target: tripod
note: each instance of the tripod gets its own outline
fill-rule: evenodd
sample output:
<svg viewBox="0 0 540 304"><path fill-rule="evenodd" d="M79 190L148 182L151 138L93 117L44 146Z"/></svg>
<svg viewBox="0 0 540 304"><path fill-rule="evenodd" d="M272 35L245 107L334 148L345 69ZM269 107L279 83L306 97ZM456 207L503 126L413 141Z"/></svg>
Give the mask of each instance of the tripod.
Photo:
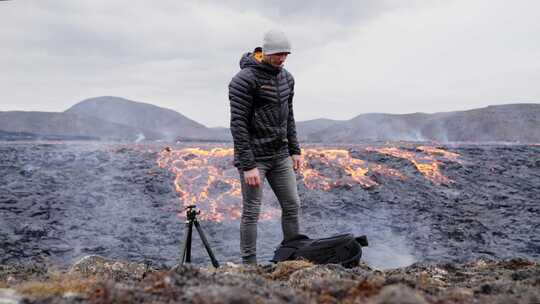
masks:
<svg viewBox="0 0 540 304"><path fill-rule="evenodd" d="M212 264L215 268L219 268L219 264L212 251L204 233L197 219L197 215L201 212L196 210L196 205L191 205L186 207L186 214L187 220L185 224L185 229L184 242L182 248L182 256L180 264L181 266L185 263L191 263L191 250L192 236L193 226L194 224L204 245L212 262Z"/></svg>

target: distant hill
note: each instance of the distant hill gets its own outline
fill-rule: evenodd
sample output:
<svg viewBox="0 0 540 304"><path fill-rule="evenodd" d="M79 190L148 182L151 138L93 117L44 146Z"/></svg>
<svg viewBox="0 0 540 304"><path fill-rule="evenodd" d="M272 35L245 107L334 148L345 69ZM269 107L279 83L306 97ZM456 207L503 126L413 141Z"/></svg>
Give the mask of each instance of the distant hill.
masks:
<svg viewBox="0 0 540 304"><path fill-rule="evenodd" d="M454 141L472 141L476 142L497 141L520 142L540 142L540 104L511 104L507 105L490 106L483 108L464 111L446 112L430 114L421 113L403 114L382 114L378 113L362 114L345 121L337 121L319 120L304 122L298 122L297 126L300 138L312 142L359 142L365 140L405 140L422 141L431 140L443 142Z"/></svg>
<svg viewBox="0 0 540 304"><path fill-rule="evenodd" d="M343 121L322 118L318 119L304 121L296 121L296 127L298 135L298 139L301 141L306 141L311 134L315 134L332 126L340 123Z"/></svg>
<svg viewBox="0 0 540 304"><path fill-rule="evenodd" d="M463 111L445 112L430 114L423 113L397 114L372 113L359 115L349 120L340 121L322 118L313 120L296 122L300 142L352 143L370 140L390 140L433 141L445 142L458 141L485 142L497 141L518 142L540 142L540 104L508 104ZM232 141L229 128L209 128L175 111L145 103L132 101L117 97L98 97L81 101L62 113L46 112L28 112L18 111L0 112L0 140L35 139L93 139L131 141L145 140L216 141Z"/></svg>
<svg viewBox="0 0 540 304"><path fill-rule="evenodd" d="M135 140L141 137L140 131L131 127L102 120L98 118L66 113L42 112L9 111L7 112L0 112L0 130L13 133L32 133L32 136L51 137L68 137L91 138L109 140ZM159 139L160 135L154 132L150 132L144 136L149 139Z"/></svg>
<svg viewBox="0 0 540 304"><path fill-rule="evenodd" d="M145 135L152 132L160 134L163 139L168 140L182 139L215 140L227 140L230 135L225 133L221 130L214 130L203 125L175 111L146 103L137 102L122 98L109 96L92 98L81 101L64 112L84 116L95 117L106 121L123 125L138 129Z"/></svg>

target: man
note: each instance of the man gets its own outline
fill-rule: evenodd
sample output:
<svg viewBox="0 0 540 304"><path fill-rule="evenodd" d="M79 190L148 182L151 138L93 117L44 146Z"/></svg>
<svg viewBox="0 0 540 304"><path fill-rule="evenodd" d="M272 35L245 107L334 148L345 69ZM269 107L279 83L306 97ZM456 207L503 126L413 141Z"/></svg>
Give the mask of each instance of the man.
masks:
<svg viewBox="0 0 540 304"><path fill-rule="evenodd" d="M294 77L282 67L291 49L290 42L282 31L272 30L265 34L263 40L263 58L260 63L249 53L243 55L240 61L241 71L234 76L229 85L229 95L231 111L231 120L230 127L234 142L234 163L239 172L242 192L243 202L240 230L240 243L243 264L257 264L256 252L257 222L259 217L264 179L267 179L282 208L281 222L284 240L297 236L299 229L298 217L299 199L294 171L300 168L301 152L297 138L292 104L294 93Z"/></svg>

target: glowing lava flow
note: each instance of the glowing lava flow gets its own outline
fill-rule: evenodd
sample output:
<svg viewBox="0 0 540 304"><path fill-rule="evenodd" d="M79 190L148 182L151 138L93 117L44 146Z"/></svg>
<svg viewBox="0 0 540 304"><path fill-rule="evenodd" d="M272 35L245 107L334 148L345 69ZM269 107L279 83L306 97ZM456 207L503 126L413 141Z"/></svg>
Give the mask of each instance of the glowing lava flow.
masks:
<svg viewBox="0 0 540 304"><path fill-rule="evenodd" d="M365 161L358 159L352 157L349 151L341 149L305 149L301 151L305 159L301 172L305 184L308 188L328 191L332 188L346 185L351 186L357 184L367 189L378 185L379 184L366 175L371 170L380 174L403 179L406 177L398 171L378 164L368 165ZM328 172L331 177L320 172Z"/></svg>
<svg viewBox="0 0 540 304"><path fill-rule="evenodd" d="M184 207L194 204L200 208L202 219L220 222L226 219L238 219L241 215L241 188L237 171L232 165L233 149L216 148L209 150L197 148L189 148L178 150L166 148L159 154L157 162L161 168L167 169L175 174L174 184L180 200ZM306 186L311 189L327 191L334 187L359 185L366 189L379 185L366 175L369 170L390 176L405 179L403 175L396 170L375 164L368 167L363 160L353 158L347 150L315 149L303 149L304 160L300 173ZM261 219L269 219L281 213L276 209L268 209L261 214Z"/></svg>
<svg viewBox="0 0 540 304"><path fill-rule="evenodd" d="M457 159L460 155L456 153L450 152L439 148L426 146L418 146L415 150L420 151L430 155L436 156L440 156L449 160L456 162L461 162Z"/></svg>
<svg viewBox="0 0 540 304"><path fill-rule="evenodd" d="M433 157L436 156L441 156L451 161L458 162L459 154L454 153L433 147L424 146L420 146L415 149L428 155L422 155L409 151L400 149L395 147L369 148L365 150L392 156L398 158L406 159L413 163L419 172L432 182L438 185L448 185L454 182L441 173L439 167L439 161Z"/></svg>
<svg viewBox="0 0 540 304"><path fill-rule="evenodd" d="M233 148L216 148L208 150L197 148L188 148L177 150L166 148L159 153L157 163L161 168L169 170L175 174L174 184L180 200L184 207L194 204L201 210L201 219L220 222L226 220L239 219L241 215L241 189L237 169L232 165L233 157ZM308 189L327 191L337 187L343 187L350 188L358 185L365 189L369 189L379 184L367 174L372 173L402 180L406 180L406 176L398 170L352 157L348 150L340 149L302 149L304 160L299 173ZM443 157L455 162L460 155L436 148L425 146L420 146L414 151L408 151L393 147L373 148L366 148L365 150L410 160L427 179L437 184L448 184L452 181L440 173L439 162L435 157ZM281 212L274 208L268 208L259 216L263 220L273 218Z"/></svg>
<svg viewBox="0 0 540 304"><path fill-rule="evenodd" d="M167 148L160 152L157 162L160 167L168 169L176 175L174 182L175 188L184 207L194 204L201 210L200 219L220 222L226 219L239 219L241 214L241 190L237 172L231 164L233 149L216 148L209 150L205 150L197 148L191 148L176 150ZM263 219L270 217L276 212L261 214Z"/></svg>

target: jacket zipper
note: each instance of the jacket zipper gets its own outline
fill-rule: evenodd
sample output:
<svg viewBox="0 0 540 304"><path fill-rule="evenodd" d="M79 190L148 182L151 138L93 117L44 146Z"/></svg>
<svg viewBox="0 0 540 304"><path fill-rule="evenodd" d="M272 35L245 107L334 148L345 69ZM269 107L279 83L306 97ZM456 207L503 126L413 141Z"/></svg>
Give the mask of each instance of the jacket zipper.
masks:
<svg viewBox="0 0 540 304"><path fill-rule="evenodd" d="M275 84L278 101L279 116L278 123L279 131L278 135L280 138L281 139L283 134L280 133L282 133L283 115L282 103L279 89L277 75L275 81L274 79Z"/></svg>

